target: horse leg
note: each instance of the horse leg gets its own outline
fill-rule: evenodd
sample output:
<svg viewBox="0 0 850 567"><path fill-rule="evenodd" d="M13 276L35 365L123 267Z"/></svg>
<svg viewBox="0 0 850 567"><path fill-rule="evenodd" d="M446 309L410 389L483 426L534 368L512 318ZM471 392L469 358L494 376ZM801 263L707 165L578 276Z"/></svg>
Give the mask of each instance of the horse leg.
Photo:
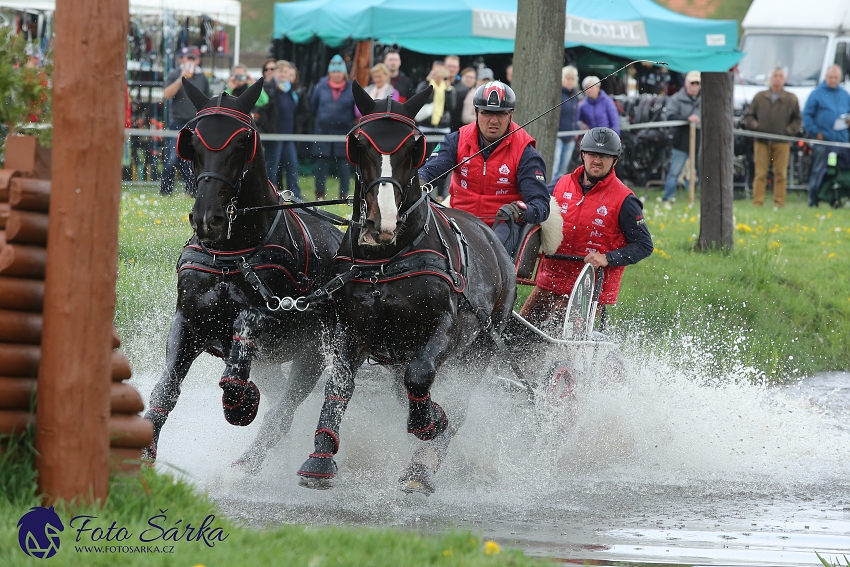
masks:
<svg viewBox="0 0 850 567"><path fill-rule="evenodd" d="M295 412L313 390L324 369L325 361L321 348L321 344L318 340L314 345L304 347L301 354L293 361L290 371L289 382L278 403L265 414L259 433L251 445L233 465L241 467L250 474L259 472L268 450L277 444L284 435L290 430Z"/></svg>
<svg viewBox="0 0 850 567"><path fill-rule="evenodd" d="M169 333L166 351L166 367L161 377L152 391L148 410L144 417L153 423L153 439L150 445L143 451L143 459L154 461L157 455L157 446L160 433L170 413L175 407L181 391L181 385L192 364L203 348L204 340L194 332L194 328L179 311L174 317Z"/></svg>
<svg viewBox="0 0 850 567"><path fill-rule="evenodd" d="M405 372L404 383L409 402L408 431L422 441L432 441L429 445L418 450L414 455L413 460L399 480L402 490L409 492L417 491L429 494L434 492L433 474L438 470L454 432L442 407L431 399L430 390L436 375L436 361L448 348L448 328L451 322L446 320L437 330L418 356L411 361Z"/></svg>
<svg viewBox="0 0 850 567"><path fill-rule="evenodd" d="M339 451L339 425L353 393L355 385L354 378L356 369L362 362L362 355L356 357L354 342L338 324L336 333L335 352L332 370L325 387L325 397L314 439L314 451L296 473L301 477L300 485L310 488L329 488L331 479L336 476L337 466L332 457Z"/></svg>
<svg viewBox="0 0 850 567"><path fill-rule="evenodd" d="M222 402L225 418L231 425L246 426L252 423L256 416L261 394L255 383L249 380L251 365L256 349L254 340L260 330L262 322L262 315L254 309L246 309L239 314L234 323L233 342L222 377L218 384L223 389Z"/></svg>

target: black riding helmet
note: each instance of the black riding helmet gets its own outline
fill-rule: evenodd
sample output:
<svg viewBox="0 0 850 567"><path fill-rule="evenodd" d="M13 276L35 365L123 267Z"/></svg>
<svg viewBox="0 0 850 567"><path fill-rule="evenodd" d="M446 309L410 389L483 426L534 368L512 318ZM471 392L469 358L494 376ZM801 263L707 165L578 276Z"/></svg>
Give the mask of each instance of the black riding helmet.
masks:
<svg viewBox="0 0 850 567"><path fill-rule="evenodd" d="M619 157L621 152L621 142L617 133L611 129L606 127L597 127L592 129L583 136L580 147L580 151L585 152L591 152Z"/></svg>
<svg viewBox="0 0 850 567"><path fill-rule="evenodd" d="M512 110L515 108L516 98L514 91L508 86L500 81L494 80L486 83L478 87L473 96L473 104L475 108L483 110L494 111L499 111Z"/></svg>

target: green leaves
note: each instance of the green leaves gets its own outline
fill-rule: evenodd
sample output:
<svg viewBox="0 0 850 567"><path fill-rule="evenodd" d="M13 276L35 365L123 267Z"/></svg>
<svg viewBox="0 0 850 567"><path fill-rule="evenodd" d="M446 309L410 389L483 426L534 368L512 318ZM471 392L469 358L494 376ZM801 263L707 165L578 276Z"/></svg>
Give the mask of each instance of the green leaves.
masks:
<svg viewBox="0 0 850 567"><path fill-rule="evenodd" d="M51 131L50 125L52 121L50 76L52 72L52 64L46 59L46 64L39 66L28 65L29 58L26 53L27 41L21 36L2 33L0 39L0 104L0 149L4 148L6 136L22 130L39 138L43 146L49 142Z"/></svg>

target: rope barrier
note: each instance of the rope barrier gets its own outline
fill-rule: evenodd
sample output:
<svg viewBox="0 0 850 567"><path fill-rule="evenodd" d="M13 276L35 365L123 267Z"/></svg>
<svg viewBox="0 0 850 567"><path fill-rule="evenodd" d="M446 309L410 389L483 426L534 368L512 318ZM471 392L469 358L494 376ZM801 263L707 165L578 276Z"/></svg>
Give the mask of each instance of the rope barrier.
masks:
<svg viewBox="0 0 850 567"><path fill-rule="evenodd" d="M778 135L739 129L734 129L732 133L736 136L752 137L750 138L794 143L803 142L809 145L823 145L850 148L850 143L815 140L811 138ZM293 141L316 142L345 142L347 136L341 135L282 134L261 134L262 141ZM689 121L679 120L637 123L622 125L620 130L634 130L675 127L688 125ZM124 133L128 136L169 138L178 136L179 131L175 130L126 129ZM557 131L557 137L585 134L588 130ZM425 136L428 142L443 142L444 135Z"/></svg>

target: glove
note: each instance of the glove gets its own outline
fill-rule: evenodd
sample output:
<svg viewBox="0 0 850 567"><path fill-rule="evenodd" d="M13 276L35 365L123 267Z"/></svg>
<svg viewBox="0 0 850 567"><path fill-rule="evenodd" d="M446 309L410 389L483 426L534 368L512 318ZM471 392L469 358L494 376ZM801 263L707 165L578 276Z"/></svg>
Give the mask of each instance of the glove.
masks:
<svg viewBox="0 0 850 567"><path fill-rule="evenodd" d="M513 219L515 221L521 221L524 219L526 211L526 204L522 201L516 201L504 205L497 211L497 218Z"/></svg>

